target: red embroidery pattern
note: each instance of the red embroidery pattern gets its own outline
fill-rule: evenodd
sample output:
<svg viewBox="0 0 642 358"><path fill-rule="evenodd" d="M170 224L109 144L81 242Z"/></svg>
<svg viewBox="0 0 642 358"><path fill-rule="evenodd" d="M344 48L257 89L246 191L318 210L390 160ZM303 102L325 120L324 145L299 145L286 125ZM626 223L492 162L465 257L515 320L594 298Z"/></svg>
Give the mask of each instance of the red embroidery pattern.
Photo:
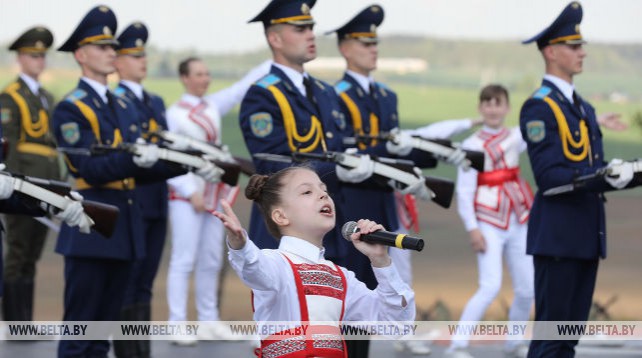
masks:
<svg viewBox="0 0 642 358"><path fill-rule="evenodd" d="M262 347L262 357L267 358L274 358L282 356L296 352L306 350L306 345L305 340L303 336L298 336L277 341L266 346Z"/></svg>
<svg viewBox="0 0 642 358"><path fill-rule="evenodd" d="M313 342L313 348L337 349L343 351L343 344L342 337L338 335L330 334L312 334Z"/></svg>
<svg viewBox="0 0 642 358"><path fill-rule="evenodd" d="M318 295L332 297L338 299L342 299L343 292L345 288L342 280L338 272L325 265L299 264L295 266L300 275L304 290L305 295Z"/></svg>

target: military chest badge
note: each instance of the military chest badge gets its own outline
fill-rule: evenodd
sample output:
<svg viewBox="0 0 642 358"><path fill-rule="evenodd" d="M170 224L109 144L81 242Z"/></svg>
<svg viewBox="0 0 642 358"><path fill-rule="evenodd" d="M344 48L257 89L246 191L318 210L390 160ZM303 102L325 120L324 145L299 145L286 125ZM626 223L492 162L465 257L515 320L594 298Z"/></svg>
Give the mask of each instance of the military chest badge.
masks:
<svg viewBox="0 0 642 358"><path fill-rule="evenodd" d="M80 138L80 134L78 124L74 122L64 123L66 124L61 125L61 131L63 138L68 144L73 145L78 142Z"/></svg>
<svg viewBox="0 0 642 358"><path fill-rule="evenodd" d="M252 132L256 137L262 138L267 136L272 133L273 127L273 120L270 114L266 112L260 112L254 114L249 118Z"/></svg>
<svg viewBox="0 0 642 358"><path fill-rule="evenodd" d="M1 122L5 124L11 121L11 110L7 108L3 108L1 109L0 110L0 116Z"/></svg>
<svg viewBox="0 0 642 358"><path fill-rule="evenodd" d="M545 123L541 120L533 120L526 123L526 129L528 140L533 143L541 142L545 137Z"/></svg>

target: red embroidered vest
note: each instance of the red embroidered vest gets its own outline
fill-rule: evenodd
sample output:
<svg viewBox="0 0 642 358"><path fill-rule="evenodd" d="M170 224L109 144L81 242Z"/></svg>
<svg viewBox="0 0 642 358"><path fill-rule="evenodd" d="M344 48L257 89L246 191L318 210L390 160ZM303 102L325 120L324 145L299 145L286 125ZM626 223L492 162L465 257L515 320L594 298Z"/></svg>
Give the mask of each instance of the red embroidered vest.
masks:
<svg viewBox="0 0 642 358"><path fill-rule="evenodd" d="M346 279L342 271L335 264L334 268L322 264L294 263L285 254L283 255L291 266L296 284L302 322L310 323L305 330L299 330L305 334L297 335L290 334L284 335L275 334L267 337L261 341L261 347L256 354L262 358L278 358L320 357L343 358L347 357L344 341L339 326L321 325L314 325L315 312L310 313L309 308L316 310L324 309L325 307L308 307L308 303L313 296L322 296L335 299L340 301L340 311L333 307L324 317L328 315L335 318L338 323L342 320L345 308L345 297L347 289Z"/></svg>

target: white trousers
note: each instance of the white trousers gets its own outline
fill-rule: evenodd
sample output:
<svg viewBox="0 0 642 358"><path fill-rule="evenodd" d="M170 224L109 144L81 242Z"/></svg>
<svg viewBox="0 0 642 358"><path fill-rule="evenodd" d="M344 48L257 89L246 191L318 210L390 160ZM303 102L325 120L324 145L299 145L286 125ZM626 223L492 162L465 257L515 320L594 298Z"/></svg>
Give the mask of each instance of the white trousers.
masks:
<svg viewBox="0 0 642 358"><path fill-rule="evenodd" d="M479 288L467 304L460 319L460 324L469 325L475 325L482 319L485 312L501 289L503 268L502 256L506 261L513 285L514 297L509 312L509 321L528 321L534 295L534 269L531 256L526 254L526 240L527 224L520 224L513 213L510 218L509 229L503 230L483 222L479 222L479 228L486 241L486 252L477 254L478 264ZM457 335L452 340L451 347L456 348L464 347L468 345L469 336L463 335ZM521 337L505 341L508 350L521 343Z"/></svg>
<svg viewBox="0 0 642 358"><path fill-rule="evenodd" d="M182 200L170 200L169 205L169 215L171 222L172 241L170 262L168 271L167 296L169 308L169 321L187 321L187 305L190 275L194 271L195 281L195 299L199 321L218 321L219 317L217 292L219 283L219 274L223 265L224 237L224 228L221 221L209 213L194 211L190 203Z"/></svg>

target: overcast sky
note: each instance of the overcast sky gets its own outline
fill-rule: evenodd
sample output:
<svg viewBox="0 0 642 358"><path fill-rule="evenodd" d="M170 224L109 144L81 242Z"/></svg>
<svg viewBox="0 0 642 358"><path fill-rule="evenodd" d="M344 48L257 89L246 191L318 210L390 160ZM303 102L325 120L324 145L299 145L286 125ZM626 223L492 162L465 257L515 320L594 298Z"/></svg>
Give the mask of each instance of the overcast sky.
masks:
<svg viewBox="0 0 642 358"><path fill-rule="evenodd" d="M100 2L85 0L0 0L0 43L11 41L25 29L36 24L46 25L54 32L56 46L61 45L89 9L98 4L106 4L114 10L118 19L119 31L134 20L140 20L146 23L151 31L150 42L160 48L177 49L195 49L200 52L214 52L219 53L240 52L265 47L261 24L247 24L247 20L255 16L269 2L265 0L107 0ZM318 0L312 12L317 22L315 32L320 36L326 31L340 26L369 4L377 3L383 6L386 16L379 31L380 35L397 34L425 35L452 38L522 40L535 34L551 23L569 1L561 0L381 0L377 1L359 0ZM642 27L640 23L642 0L583 0L584 18L582 24L582 33L589 41L627 43L642 43Z"/></svg>

